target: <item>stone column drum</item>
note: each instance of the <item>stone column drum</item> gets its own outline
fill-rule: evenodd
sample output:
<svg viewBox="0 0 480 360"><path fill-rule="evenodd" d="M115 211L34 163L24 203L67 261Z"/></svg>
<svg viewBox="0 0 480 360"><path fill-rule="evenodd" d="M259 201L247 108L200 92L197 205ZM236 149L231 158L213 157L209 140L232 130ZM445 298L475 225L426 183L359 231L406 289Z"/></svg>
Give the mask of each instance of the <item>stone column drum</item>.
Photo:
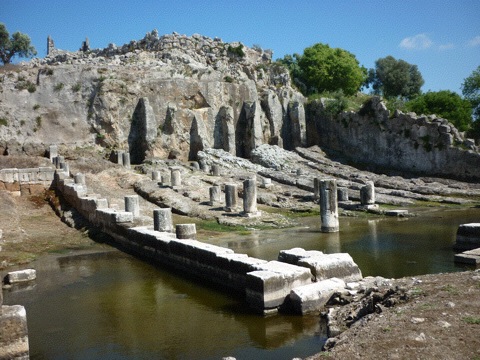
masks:
<svg viewBox="0 0 480 360"><path fill-rule="evenodd" d="M194 224L177 224L176 227L176 237L179 239L196 239L196 225Z"/></svg>
<svg viewBox="0 0 480 360"><path fill-rule="evenodd" d="M314 199L317 200L319 199L320 195L320 184L321 180L318 178L314 178Z"/></svg>
<svg viewBox="0 0 480 360"><path fill-rule="evenodd" d="M320 205L321 227L321 232L338 232L339 230L338 210L337 195L337 191L336 180L332 179L322 180L320 184Z"/></svg>
<svg viewBox="0 0 480 360"><path fill-rule="evenodd" d="M370 205L375 204L375 190L373 181L368 181L365 186L363 186L360 190L361 205Z"/></svg>
<svg viewBox="0 0 480 360"><path fill-rule="evenodd" d="M173 187L177 186L181 186L181 174L179 169L171 169L171 186Z"/></svg>
<svg viewBox="0 0 480 360"><path fill-rule="evenodd" d="M347 188L339 188L338 187L337 192L338 201L349 201L349 197L348 190Z"/></svg>
<svg viewBox="0 0 480 360"><path fill-rule="evenodd" d="M238 200L237 189L237 185L233 184L226 184L225 187L225 211L230 212L235 212L237 207Z"/></svg>
<svg viewBox="0 0 480 360"><path fill-rule="evenodd" d="M258 214L257 207L257 196L256 181L256 177L253 178L248 179L243 182L243 200L244 214L248 215L251 214Z"/></svg>
<svg viewBox="0 0 480 360"><path fill-rule="evenodd" d="M152 172L152 180L155 181L161 181L161 175L160 171L155 170L153 171Z"/></svg>
<svg viewBox="0 0 480 360"><path fill-rule="evenodd" d="M209 203L210 206L214 206L216 204L220 202L221 187L217 185L213 186L212 185L209 189L210 200Z"/></svg>
<svg viewBox="0 0 480 360"><path fill-rule="evenodd" d="M215 164L213 165L212 166L212 175L215 176L220 176L220 166L216 164Z"/></svg>
<svg viewBox="0 0 480 360"><path fill-rule="evenodd" d="M134 217L138 217L140 214L139 202L139 198L138 195L130 195L124 197L125 207L125 211L128 212L132 212Z"/></svg>
<svg viewBox="0 0 480 360"><path fill-rule="evenodd" d="M156 231L167 232L172 232L173 230L172 213L171 208L158 208L160 209L156 209L153 211L154 225L154 230Z"/></svg>
<svg viewBox="0 0 480 360"><path fill-rule="evenodd" d="M131 168L130 157L130 153L128 152L124 152L123 155L123 165L126 169L130 169Z"/></svg>
<svg viewBox="0 0 480 360"><path fill-rule="evenodd" d="M86 183L85 179L85 175L81 173L77 173L76 175L75 173L74 180L75 184L85 185Z"/></svg>

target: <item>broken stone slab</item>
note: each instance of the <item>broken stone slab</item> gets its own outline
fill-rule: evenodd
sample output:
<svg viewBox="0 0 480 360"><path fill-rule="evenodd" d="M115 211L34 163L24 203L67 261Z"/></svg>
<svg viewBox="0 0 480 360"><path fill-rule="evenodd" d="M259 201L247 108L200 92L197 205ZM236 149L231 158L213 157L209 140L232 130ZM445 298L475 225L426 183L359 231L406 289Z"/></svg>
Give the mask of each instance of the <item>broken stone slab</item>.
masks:
<svg viewBox="0 0 480 360"><path fill-rule="evenodd" d="M479 248L472 250L467 251L457 254L455 254L454 259L455 263L459 263L473 265L477 266L480 265L480 246Z"/></svg>
<svg viewBox="0 0 480 360"><path fill-rule="evenodd" d="M362 274L357 264L353 260L351 256L347 253L337 253L333 254L325 254L308 257L299 260L297 265L306 267L310 269L316 281L332 278L339 278L347 282L357 281L362 279Z"/></svg>
<svg viewBox="0 0 480 360"><path fill-rule="evenodd" d="M294 312L298 314L304 315L308 313L317 312L321 310L329 300L335 292L343 290L345 287L345 283L343 280L336 278L330 278L332 279L323 280L316 283L310 284L292 289L289 296L290 303Z"/></svg>
<svg viewBox="0 0 480 360"><path fill-rule="evenodd" d="M11 284L35 280L36 278L36 270L32 269L25 269L23 270L8 272L5 278L5 283Z"/></svg>
<svg viewBox="0 0 480 360"><path fill-rule="evenodd" d="M480 247L480 223L468 223L460 225L457 231L455 249L462 250L472 250Z"/></svg>
<svg viewBox="0 0 480 360"><path fill-rule="evenodd" d="M0 359L29 359L29 348L26 312L24 307L20 305L15 305L11 306L1 306L0 317Z"/></svg>
<svg viewBox="0 0 480 360"><path fill-rule="evenodd" d="M300 260L304 258L313 257L319 255L323 255L324 253L320 251L314 250L306 250L302 248L291 248L293 249L286 250L282 250L279 252L278 261L285 262L293 265L297 265L299 260Z"/></svg>
<svg viewBox="0 0 480 360"><path fill-rule="evenodd" d="M408 215L409 214L408 210L387 210L385 213L385 215L390 216L403 217Z"/></svg>
<svg viewBox="0 0 480 360"><path fill-rule="evenodd" d="M277 308L283 304L285 299L293 288L309 284L311 283L311 273L308 269L293 265L276 261L271 261L266 264L260 265L258 270L247 273L246 284L246 301L252 308L264 312L267 310Z"/></svg>

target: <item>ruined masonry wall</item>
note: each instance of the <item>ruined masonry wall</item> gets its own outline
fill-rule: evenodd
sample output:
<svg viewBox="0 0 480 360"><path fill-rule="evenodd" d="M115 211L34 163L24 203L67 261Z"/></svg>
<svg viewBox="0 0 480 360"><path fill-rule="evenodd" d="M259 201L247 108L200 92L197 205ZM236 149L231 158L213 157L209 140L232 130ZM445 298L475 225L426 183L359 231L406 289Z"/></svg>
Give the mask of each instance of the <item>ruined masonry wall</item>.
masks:
<svg viewBox="0 0 480 360"><path fill-rule="evenodd" d="M23 194L35 194L41 192L46 188L49 188L54 178L55 170L49 167L41 167L37 168L16 169L18 168L4 169L0 169L0 190L15 191L19 191Z"/></svg>
<svg viewBox="0 0 480 360"><path fill-rule="evenodd" d="M109 208L107 200L95 195L89 195L85 185L75 183L65 172L57 171L55 177L55 186L63 195L66 200L94 225L112 237L116 243L126 250L159 263L194 278L212 283L241 295L251 307L259 312L263 312L269 309L275 309L282 305L285 299L293 288L310 284L313 277L310 269L303 267L276 261L268 261L250 257L244 254L236 254L230 249L203 243L196 240L178 240L173 233L156 231L148 227L135 227L133 222L134 218L133 213Z"/></svg>

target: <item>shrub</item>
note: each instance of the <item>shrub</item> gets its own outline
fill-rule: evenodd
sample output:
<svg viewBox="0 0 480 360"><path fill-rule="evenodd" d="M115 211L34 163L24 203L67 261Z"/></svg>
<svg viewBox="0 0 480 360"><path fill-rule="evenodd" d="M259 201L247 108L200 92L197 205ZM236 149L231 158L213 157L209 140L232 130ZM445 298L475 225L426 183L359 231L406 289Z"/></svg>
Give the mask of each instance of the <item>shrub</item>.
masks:
<svg viewBox="0 0 480 360"><path fill-rule="evenodd" d="M229 45L227 50L228 52L229 53L235 55L239 57L244 57L245 55L245 54L243 50L243 45L241 44L237 45L239 46L234 47L230 45Z"/></svg>
<svg viewBox="0 0 480 360"><path fill-rule="evenodd" d="M72 85L71 89L73 92L77 92L81 90L81 83L77 82L76 84Z"/></svg>
<svg viewBox="0 0 480 360"><path fill-rule="evenodd" d="M33 107L33 110L37 110L41 107L40 106L39 104L35 104Z"/></svg>
<svg viewBox="0 0 480 360"><path fill-rule="evenodd" d="M63 89L64 88L64 84L63 83L59 83L54 86L54 91L58 92L59 91Z"/></svg>
<svg viewBox="0 0 480 360"><path fill-rule="evenodd" d="M8 125L8 121L7 119L2 117L1 119L0 117L0 126L6 126Z"/></svg>
<svg viewBox="0 0 480 360"><path fill-rule="evenodd" d="M225 82L229 83L233 83L234 79L233 78L229 76L225 76L224 79Z"/></svg>
<svg viewBox="0 0 480 360"><path fill-rule="evenodd" d="M28 82L27 87L28 92L31 93L35 92L36 90L36 85L34 83Z"/></svg>

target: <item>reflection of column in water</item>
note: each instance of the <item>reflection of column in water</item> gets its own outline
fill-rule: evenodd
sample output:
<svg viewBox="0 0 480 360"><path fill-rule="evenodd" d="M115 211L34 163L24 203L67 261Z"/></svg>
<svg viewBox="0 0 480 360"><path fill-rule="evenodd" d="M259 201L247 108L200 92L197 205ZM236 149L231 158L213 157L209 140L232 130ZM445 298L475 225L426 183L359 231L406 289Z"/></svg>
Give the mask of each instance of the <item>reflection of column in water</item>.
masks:
<svg viewBox="0 0 480 360"><path fill-rule="evenodd" d="M339 232L335 232L333 233L324 233L322 236L325 240L326 247L325 250L326 253L337 253L341 252L340 236Z"/></svg>
<svg viewBox="0 0 480 360"><path fill-rule="evenodd" d="M368 220L368 225L370 233L371 242L371 249L375 259L377 260L380 256L380 251L378 242L377 225L379 221L380 220Z"/></svg>

